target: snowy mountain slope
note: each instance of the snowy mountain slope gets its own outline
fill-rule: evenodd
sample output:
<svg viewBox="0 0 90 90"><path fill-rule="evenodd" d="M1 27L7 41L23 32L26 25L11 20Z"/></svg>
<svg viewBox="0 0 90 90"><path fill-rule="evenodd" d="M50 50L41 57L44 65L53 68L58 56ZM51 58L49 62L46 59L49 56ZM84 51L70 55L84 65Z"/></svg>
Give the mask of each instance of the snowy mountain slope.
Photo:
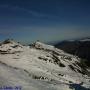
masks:
<svg viewBox="0 0 90 90"><path fill-rule="evenodd" d="M81 38L83 39L71 40L70 40L59 42L55 44L55 47L63 50L68 53L75 55L81 58L82 58L83 62L85 62L86 65L90 67L90 38Z"/></svg>
<svg viewBox="0 0 90 90"><path fill-rule="evenodd" d="M90 88L90 80L88 76L86 75L85 74L87 70L86 69L81 67L79 58L72 55L68 54L63 51L58 49L53 46L47 45L40 42L36 42L30 46L24 46L18 43L9 40L9 42L7 43L2 43L0 47L0 86L6 86L4 85L15 86L21 86L22 88L22 90L72 90L73 88L77 88L79 85L79 89L77 90L90 90L86 88ZM73 86L77 85L76 86L76 87Z"/></svg>

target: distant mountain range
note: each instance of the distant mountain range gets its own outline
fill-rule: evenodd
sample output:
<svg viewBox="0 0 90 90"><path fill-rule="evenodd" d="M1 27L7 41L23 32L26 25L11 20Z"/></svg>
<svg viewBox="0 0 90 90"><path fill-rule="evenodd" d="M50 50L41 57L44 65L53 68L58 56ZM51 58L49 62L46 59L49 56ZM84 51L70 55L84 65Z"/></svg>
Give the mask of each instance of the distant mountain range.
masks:
<svg viewBox="0 0 90 90"><path fill-rule="evenodd" d="M56 44L55 43L55 47L63 50L68 53L75 55L83 59L88 66L90 66L90 38L82 38L84 39L73 40L63 41Z"/></svg>

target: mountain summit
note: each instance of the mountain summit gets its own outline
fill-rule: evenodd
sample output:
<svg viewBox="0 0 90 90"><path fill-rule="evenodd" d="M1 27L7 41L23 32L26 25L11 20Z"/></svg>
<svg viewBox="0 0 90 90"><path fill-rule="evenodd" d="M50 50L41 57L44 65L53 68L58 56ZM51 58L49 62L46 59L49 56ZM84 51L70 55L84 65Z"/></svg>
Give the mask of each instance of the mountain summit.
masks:
<svg viewBox="0 0 90 90"><path fill-rule="evenodd" d="M15 42L15 41L11 39L8 39L6 40L2 42L1 41L0 48L0 53L3 54L1 53L5 54L8 53L6 54L11 53L12 53L20 51L24 50L23 49L23 45L19 44L21 43Z"/></svg>

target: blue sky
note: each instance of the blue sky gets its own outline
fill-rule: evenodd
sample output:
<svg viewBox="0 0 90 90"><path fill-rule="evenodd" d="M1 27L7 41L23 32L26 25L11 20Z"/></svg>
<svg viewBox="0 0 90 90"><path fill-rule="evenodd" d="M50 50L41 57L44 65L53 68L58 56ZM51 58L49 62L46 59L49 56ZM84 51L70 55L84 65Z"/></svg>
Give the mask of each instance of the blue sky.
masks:
<svg viewBox="0 0 90 90"><path fill-rule="evenodd" d="M18 41L20 41L26 43L30 43L37 40L41 40L43 42L51 42L64 40L68 39L72 39L85 37L90 36L90 0L0 0L0 40L3 40L7 38L12 38Z"/></svg>

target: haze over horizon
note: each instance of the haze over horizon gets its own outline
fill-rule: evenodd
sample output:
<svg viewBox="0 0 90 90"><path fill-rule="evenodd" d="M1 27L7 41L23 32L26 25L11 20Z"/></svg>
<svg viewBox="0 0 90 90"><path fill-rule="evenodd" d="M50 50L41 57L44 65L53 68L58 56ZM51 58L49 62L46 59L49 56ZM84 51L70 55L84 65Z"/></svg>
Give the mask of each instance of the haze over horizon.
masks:
<svg viewBox="0 0 90 90"><path fill-rule="evenodd" d="M21 42L28 43L38 40L45 42L50 42L63 40L70 39L81 38L90 36L90 0L0 0L0 40L3 40L7 38L12 38Z"/></svg>

